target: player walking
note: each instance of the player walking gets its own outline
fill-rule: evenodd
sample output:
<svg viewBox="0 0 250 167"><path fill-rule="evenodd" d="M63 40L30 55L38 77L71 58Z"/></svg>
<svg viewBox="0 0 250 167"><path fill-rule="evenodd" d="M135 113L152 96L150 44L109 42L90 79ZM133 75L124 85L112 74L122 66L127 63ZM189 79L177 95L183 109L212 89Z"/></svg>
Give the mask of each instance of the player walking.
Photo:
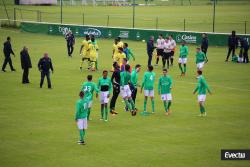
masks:
<svg viewBox="0 0 250 167"><path fill-rule="evenodd" d="M178 62L179 64L179 68L181 71L181 76L185 76L186 72L186 67L188 52L188 46L186 46L186 42L184 41L183 41L180 47L180 54ZM182 67L183 64L183 69Z"/></svg>
<svg viewBox="0 0 250 167"><path fill-rule="evenodd" d="M99 120L103 120L107 122L108 120L108 105L110 94L112 90L112 85L111 80L112 79L108 78L108 72L109 71L105 70L103 72L103 77L99 78L98 85L98 89L100 90L100 94L101 110L101 119Z"/></svg>
<svg viewBox="0 0 250 167"><path fill-rule="evenodd" d="M160 77L158 83L158 94L161 95L161 99L163 100L164 106L166 113L166 115L169 115L171 113L170 108L172 100L171 90L172 86L172 79L168 74L168 73L167 69L163 69L163 76Z"/></svg>
<svg viewBox="0 0 250 167"><path fill-rule="evenodd" d="M205 63L207 60L206 56L201 50L201 48L197 48L196 51L196 60L197 70L202 71L203 68Z"/></svg>
<svg viewBox="0 0 250 167"><path fill-rule="evenodd" d="M200 116L206 116L206 113L204 105L206 98L206 91L208 91L210 95L211 93L211 92L207 83L206 82L205 78L202 75L202 71L197 71L198 77L197 76L198 82L198 84L193 93L194 95L198 90L198 101L200 109Z"/></svg>

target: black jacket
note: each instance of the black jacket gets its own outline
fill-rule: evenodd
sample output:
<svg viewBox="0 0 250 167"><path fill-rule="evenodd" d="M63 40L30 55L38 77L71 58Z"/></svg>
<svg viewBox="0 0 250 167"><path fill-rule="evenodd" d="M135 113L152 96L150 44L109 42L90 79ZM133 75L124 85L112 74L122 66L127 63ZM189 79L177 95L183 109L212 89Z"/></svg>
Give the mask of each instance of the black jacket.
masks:
<svg viewBox="0 0 250 167"><path fill-rule="evenodd" d="M207 51L208 47L208 41L207 37L203 38L202 39L201 48L203 52L204 50Z"/></svg>
<svg viewBox="0 0 250 167"><path fill-rule="evenodd" d="M22 69L32 68L31 60L28 52L24 50L23 50L20 52L21 64Z"/></svg>
<svg viewBox="0 0 250 167"><path fill-rule="evenodd" d="M69 35L71 34L67 34L66 36L66 40L68 45L74 45L75 41L75 38L73 34Z"/></svg>
<svg viewBox="0 0 250 167"><path fill-rule="evenodd" d="M155 47L154 46L154 42L151 40L150 39L147 43L147 53L151 53L149 54L153 53Z"/></svg>
<svg viewBox="0 0 250 167"><path fill-rule="evenodd" d="M241 48L245 49L243 50L248 50L249 48L249 44L246 37L244 37L240 39L240 44Z"/></svg>
<svg viewBox="0 0 250 167"><path fill-rule="evenodd" d="M235 36L230 35L228 38L228 47L232 48L236 48L236 47L238 44L237 37Z"/></svg>
<svg viewBox="0 0 250 167"><path fill-rule="evenodd" d="M111 79L112 84L114 89L120 89L120 71L121 70L117 69L113 72Z"/></svg>
<svg viewBox="0 0 250 167"><path fill-rule="evenodd" d="M6 41L5 43L4 41L4 46L3 51L5 55L5 57L9 57L11 53L12 54L14 55L14 53L12 49L12 47L10 41Z"/></svg>
<svg viewBox="0 0 250 167"><path fill-rule="evenodd" d="M53 69L54 71L51 59L49 57L47 58L44 57L40 59L38 63L38 67L40 71L47 72L49 72L50 68L53 72Z"/></svg>

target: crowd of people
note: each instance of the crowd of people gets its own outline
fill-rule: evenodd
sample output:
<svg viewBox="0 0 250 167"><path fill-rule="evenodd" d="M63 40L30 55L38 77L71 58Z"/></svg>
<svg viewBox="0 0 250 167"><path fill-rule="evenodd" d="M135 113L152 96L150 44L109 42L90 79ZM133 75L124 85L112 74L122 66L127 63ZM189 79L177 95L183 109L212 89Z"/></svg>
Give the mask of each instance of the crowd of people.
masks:
<svg viewBox="0 0 250 167"><path fill-rule="evenodd" d="M136 101L137 91L140 87L140 92L144 94L144 100L143 111L139 114L144 116L155 113L155 104L154 100L155 96L154 89L156 75L152 61L154 54L156 55L156 62L155 67L159 66L159 60L162 59L162 73L158 81L157 91L163 101L164 111L167 116L171 115L172 96L171 92L172 84L172 78L168 73L168 69L172 67L174 62L174 57L177 47L176 43L172 35L168 35L165 39L161 33L155 43L153 35L147 42L148 65L147 70L144 74L140 83L139 80L139 73L141 70L141 65L137 63L133 69L129 63L132 58L135 62L135 55L127 43L124 43L120 37L115 38L112 48L112 60L110 72L112 72L112 76L108 77L109 70L103 70L102 75L98 80L98 84L93 82L93 77L91 74L87 75L86 82L83 83L79 94L80 98L76 104L76 110L75 119L80 132L80 137L79 144L85 144L84 138L88 120L91 120L90 116L93 103L94 92L96 93L96 97L100 96L101 111L100 120L107 122L109 113L113 115L117 115L116 102L120 94L124 104L124 109L133 116L136 116L138 112ZM202 39L201 46L196 48L196 60L198 84L193 93L198 92L198 103L200 107L200 116L207 116L204 105L206 98L206 92L212 93L205 79L202 75L204 66L208 62L207 53L209 44L207 34L203 34ZM98 70L98 52L99 48L94 35L86 35L81 44L80 51L81 58L80 69L82 72L85 62L87 65L86 69L93 71ZM228 54L226 60L227 62L232 52L234 61L235 50L239 44L240 50L240 54L237 59L237 62L241 62L248 63L248 52L249 46L248 41L244 38L237 38L234 30L228 39ZM41 74L40 88L42 88L45 76L47 78L48 88L52 88L51 84L50 73L54 71L51 59L46 52L38 63L38 68ZM21 65L23 72L22 84L26 84L30 82L28 77L29 71L32 65L27 46L20 51ZM178 64L181 76L185 77L187 69L187 65L189 50L186 41L182 41L179 50L179 55ZM6 65L9 63L11 71L15 71L11 58L11 54L15 55L12 49L11 42L11 38L7 36L7 40L4 44L4 50L5 59L1 70L5 72ZM72 57L75 41L74 35L70 31L64 36L67 42L68 56ZM151 112L147 112L147 104L149 98L151 101ZM110 97L110 106L108 107ZM243 56L242 61L240 58Z"/></svg>

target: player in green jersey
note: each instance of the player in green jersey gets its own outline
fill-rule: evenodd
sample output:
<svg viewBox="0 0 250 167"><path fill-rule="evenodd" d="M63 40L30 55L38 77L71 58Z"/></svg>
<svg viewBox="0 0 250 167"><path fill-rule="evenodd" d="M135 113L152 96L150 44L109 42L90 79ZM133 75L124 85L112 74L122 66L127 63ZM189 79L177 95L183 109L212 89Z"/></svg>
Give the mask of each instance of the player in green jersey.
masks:
<svg viewBox="0 0 250 167"><path fill-rule="evenodd" d="M151 99L152 109L152 113L154 113L154 89L155 73L153 71L153 66L151 65L148 66L148 71L144 73L144 74L141 90L141 94L143 89L144 89L144 112L142 114L148 113L147 112L147 100L149 96Z"/></svg>
<svg viewBox="0 0 250 167"><path fill-rule="evenodd" d="M132 71L131 75L131 79L130 88L132 92L132 95L131 95L134 102L135 104L137 93L137 87L141 87L140 86L138 82L138 73L139 73L141 69L141 65L139 64L138 63Z"/></svg>
<svg viewBox="0 0 250 167"><path fill-rule="evenodd" d="M171 113L170 108L172 100L171 90L172 86L172 79L168 74L168 73L167 69L163 69L163 76L160 77L158 83L158 94L161 95L161 99L163 100L164 106L166 113L166 115L169 115Z"/></svg>
<svg viewBox="0 0 250 167"><path fill-rule="evenodd" d="M181 76L185 76L186 72L186 67L188 52L188 46L186 46L186 42L184 41L183 41L180 47L180 54L178 62L179 64L179 68L181 71ZM183 64L183 69L182 67Z"/></svg>
<svg viewBox="0 0 250 167"><path fill-rule="evenodd" d="M211 95L211 92L207 83L206 82L205 78L202 75L202 71L197 71L198 75L197 80L198 78L198 84L193 93L194 95L198 90L198 101L200 109L200 114L201 112L200 116L206 116L206 113L204 105L206 98L206 91L208 91Z"/></svg>
<svg viewBox="0 0 250 167"><path fill-rule="evenodd" d="M98 89L100 90L100 94L101 110L101 118L100 120L108 121L108 105L110 94L112 90L112 84L111 80L108 76L108 72L109 71L105 70L103 72L103 77L99 78L98 85Z"/></svg>
<svg viewBox="0 0 250 167"><path fill-rule="evenodd" d="M79 139L78 144L85 144L84 138L85 134L85 130L86 130L88 125L87 124L87 120L88 106L88 102L86 98L84 100L84 92L81 91L79 94L80 98L76 103L76 107L75 120L77 124L80 134L80 141Z"/></svg>
<svg viewBox="0 0 250 167"><path fill-rule="evenodd" d="M121 91L121 95L125 102L125 103L132 115L133 116L137 115L136 114L136 110L134 102L131 96L132 93L130 89L129 85L131 81L131 76L129 71L130 69L130 65L126 64L125 67L125 71L121 72L120 75L120 81Z"/></svg>
<svg viewBox="0 0 250 167"><path fill-rule="evenodd" d="M93 101L93 93L95 90L96 94L96 98L98 98L98 95L99 91L96 84L93 82L92 81L92 77L93 79L92 75L88 75L87 78L88 81L83 83L82 87L81 88L81 92L82 90L85 94L85 98L87 98L89 102L88 107L88 117L87 115L88 120L92 120L90 118L90 114Z"/></svg>
<svg viewBox="0 0 250 167"><path fill-rule="evenodd" d="M202 71L203 68L205 63L207 62L207 58L205 54L205 52L204 54L201 50L201 48L196 48L196 61L197 69L198 71Z"/></svg>

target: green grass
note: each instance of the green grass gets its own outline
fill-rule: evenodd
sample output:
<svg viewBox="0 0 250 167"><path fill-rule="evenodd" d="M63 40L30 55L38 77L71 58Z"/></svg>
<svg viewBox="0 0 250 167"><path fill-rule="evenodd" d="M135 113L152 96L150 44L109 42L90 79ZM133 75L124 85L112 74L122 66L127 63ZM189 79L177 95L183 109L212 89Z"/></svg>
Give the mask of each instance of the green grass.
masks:
<svg viewBox="0 0 250 167"><path fill-rule="evenodd" d="M186 22L186 26L185 30L187 31L212 32L213 9L212 5L202 5L188 6L138 6L135 10L135 27L140 28L145 28L156 29L156 21L158 17L158 29L175 30L184 30L184 18ZM63 6L63 23L80 24L106 26L132 27L132 7L102 6L92 7L94 6ZM239 33L245 33L245 20L247 25L246 32L250 34L250 12L249 14L250 3L246 1L245 3L237 2L239 3L222 5L219 3L216 7L215 31L228 33L234 29ZM24 9L21 11L16 9L16 19L21 20L37 21L37 10L41 11L41 21L46 22L53 22L60 23L60 6L7 6L9 16L13 19L14 17L14 7ZM0 18L6 18L6 14L1 6L0 14ZM83 19L83 12L84 14L84 22ZM108 21L108 15L109 17L109 24Z"/></svg>
<svg viewBox="0 0 250 167"><path fill-rule="evenodd" d="M60 36L50 36L26 33L10 29L0 29L0 41L3 42L8 35L12 37L13 48L17 56L12 60L18 72L12 72L0 73L0 164L4 167L70 167L86 166L90 167L103 166L126 167L149 167L153 166L160 167L172 166L179 167L208 167L215 166L222 167L249 166L249 161L220 161L220 149L245 149L250 147L250 123L250 110L249 97L250 89L249 64L224 63L226 48L211 47L208 54L209 62L205 67L204 74L214 94L207 97L206 108L209 115L205 118L197 117L199 111L195 96L191 94L196 84L194 58L195 46L190 46L190 54L187 67L187 75L184 79L179 77L179 70L177 66L177 51L174 67L170 69L169 73L173 78L173 99L172 108L173 114L169 117L165 117L162 103L160 97L156 95L156 114L146 117L139 116L133 117L123 111L124 104L119 96L117 103L119 115L115 117L109 116L109 123L99 121L100 113L100 106L99 101L95 99L92 114L93 121L89 122L89 127L86 138L87 146L77 146L78 131L74 121L74 109L81 83L85 81L86 75L90 73L86 71L80 73L79 68L80 58L78 54L81 39L77 39L75 53L72 59L67 57L64 38ZM39 88L40 74L37 69L37 62L44 52L48 52L54 64L55 72L52 76L52 90L48 90L45 85L43 89ZM19 52L25 44L29 49L33 65L30 75L31 84L22 86ZM100 50L100 72L93 73L95 82L101 75L101 70L110 68L112 40L98 39ZM144 66L138 78L141 80L146 64L145 43L127 41L136 54L136 61L130 64L140 63ZM143 107L143 95L138 93L137 106L141 111ZM161 74L160 68L155 70L157 80ZM1 53L0 62L4 61Z"/></svg>

